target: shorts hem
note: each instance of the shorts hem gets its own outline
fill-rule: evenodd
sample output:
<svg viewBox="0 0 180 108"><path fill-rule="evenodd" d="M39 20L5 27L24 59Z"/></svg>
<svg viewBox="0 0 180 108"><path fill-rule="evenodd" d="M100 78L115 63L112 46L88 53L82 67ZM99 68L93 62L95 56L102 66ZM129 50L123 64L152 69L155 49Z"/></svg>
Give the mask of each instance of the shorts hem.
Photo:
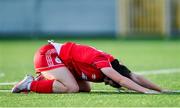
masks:
<svg viewBox="0 0 180 108"><path fill-rule="evenodd" d="M36 73L40 73L44 71L47 71L55 69L61 67L65 67L65 65L63 64L54 66L50 67L46 67L40 68L35 69Z"/></svg>

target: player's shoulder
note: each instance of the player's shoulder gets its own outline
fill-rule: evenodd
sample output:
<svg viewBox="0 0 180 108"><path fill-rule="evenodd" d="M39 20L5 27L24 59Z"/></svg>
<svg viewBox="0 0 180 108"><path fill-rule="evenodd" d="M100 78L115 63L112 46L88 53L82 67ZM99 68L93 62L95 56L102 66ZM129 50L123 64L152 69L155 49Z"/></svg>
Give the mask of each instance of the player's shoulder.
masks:
<svg viewBox="0 0 180 108"><path fill-rule="evenodd" d="M77 44L77 43L70 41L66 41L68 42L64 42L63 45L70 46L76 44Z"/></svg>

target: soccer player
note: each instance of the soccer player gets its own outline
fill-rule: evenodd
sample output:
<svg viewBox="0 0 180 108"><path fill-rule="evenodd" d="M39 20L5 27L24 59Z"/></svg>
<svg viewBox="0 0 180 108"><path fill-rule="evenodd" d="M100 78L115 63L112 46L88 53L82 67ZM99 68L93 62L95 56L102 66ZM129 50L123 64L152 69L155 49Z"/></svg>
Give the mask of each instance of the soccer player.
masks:
<svg viewBox="0 0 180 108"><path fill-rule="evenodd" d="M142 93L155 93L163 91L160 87L141 76L131 72L130 70L111 55L90 46L77 44L73 42L67 42L63 44L59 43L55 43L49 40L49 44L43 46L35 53L34 60L35 71L40 75L36 80L31 76L27 76L20 82L13 87L12 92L15 93L19 93L23 91L31 91L39 93L68 93L81 92L79 91L86 92L90 92L91 88L89 82L103 82L117 88L122 87L120 86Z"/></svg>

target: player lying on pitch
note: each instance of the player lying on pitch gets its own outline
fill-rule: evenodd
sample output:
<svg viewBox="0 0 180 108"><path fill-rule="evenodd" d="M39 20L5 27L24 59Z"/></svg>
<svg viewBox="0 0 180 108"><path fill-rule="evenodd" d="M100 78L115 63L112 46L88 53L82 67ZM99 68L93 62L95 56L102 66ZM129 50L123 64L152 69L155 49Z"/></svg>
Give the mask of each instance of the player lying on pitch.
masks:
<svg viewBox="0 0 180 108"><path fill-rule="evenodd" d="M49 44L43 46L35 53L34 60L35 72L40 75L35 79L31 76L27 76L21 81L12 88L12 93L19 93L25 91L30 91L40 93L65 93L86 92L90 92L91 88L89 82L103 82L117 88L124 87L131 90L142 93L158 93L164 91L160 87L141 76L131 72L130 70L111 55L90 46L83 45L77 44L73 42L68 42L63 44L57 43L50 41Z"/></svg>

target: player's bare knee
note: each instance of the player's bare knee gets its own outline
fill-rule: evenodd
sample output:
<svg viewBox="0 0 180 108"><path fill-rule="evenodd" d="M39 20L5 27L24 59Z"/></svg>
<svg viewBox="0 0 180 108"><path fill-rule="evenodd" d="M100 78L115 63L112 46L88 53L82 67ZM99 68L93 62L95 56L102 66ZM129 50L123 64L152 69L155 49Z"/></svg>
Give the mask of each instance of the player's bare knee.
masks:
<svg viewBox="0 0 180 108"><path fill-rule="evenodd" d="M54 80L53 85L53 92L56 93L64 93L68 92L68 88L56 80Z"/></svg>
<svg viewBox="0 0 180 108"><path fill-rule="evenodd" d="M73 93L79 92L79 86L78 85L74 85L68 88L68 92Z"/></svg>

